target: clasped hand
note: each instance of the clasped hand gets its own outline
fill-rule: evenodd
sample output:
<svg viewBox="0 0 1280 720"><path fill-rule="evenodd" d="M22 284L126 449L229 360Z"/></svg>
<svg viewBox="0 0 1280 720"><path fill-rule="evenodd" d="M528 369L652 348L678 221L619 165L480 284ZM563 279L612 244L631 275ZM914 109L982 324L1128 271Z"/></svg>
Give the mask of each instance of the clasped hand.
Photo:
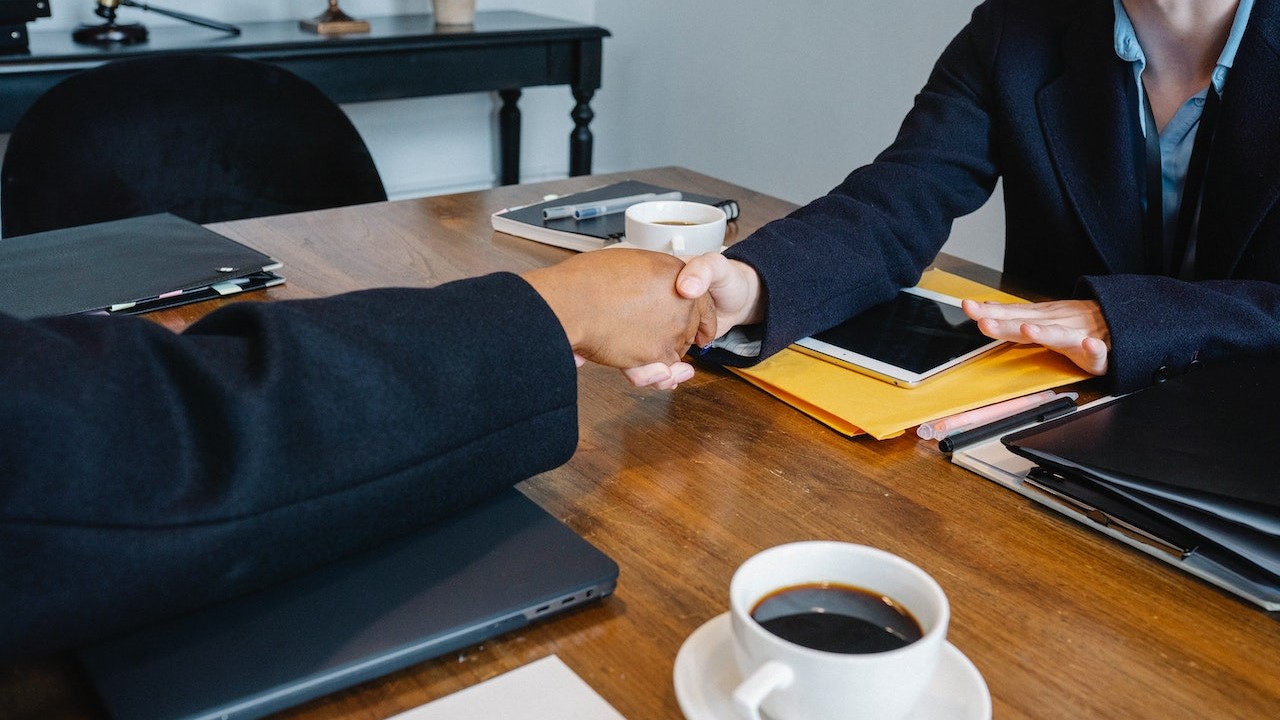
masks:
<svg viewBox="0 0 1280 720"><path fill-rule="evenodd" d="M685 265L679 258L660 253L622 248L583 253L552 266L527 272L522 276L543 297L563 326L579 366L586 360L622 369L634 385L670 389L693 376L693 367L680 360L697 337L714 327L713 295L702 293L694 297L683 297L675 291L676 278Z"/></svg>
<svg viewBox="0 0 1280 720"><path fill-rule="evenodd" d="M966 314L977 322L980 330L989 337L1019 343L1038 344L1063 355L1092 375L1104 375L1108 371L1109 329L1098 302L1090 300L1068 300L1037 303L1004 303L964 300L962 304ZM701 324L695 342L701 346L722 335L734 326L761 322L763 315L759 276L751 267L717 254L707 254L689 260L676 282L677 291L685 298L711 297L714 322ZM635 376L629 373L633 382L640 385Z"/></svg>
<svg viewBox="0 0 1280 720"><path fill-rule="evenodd" d="M620 368L634 385L671 389L693 376L693 367L680 359L691 345L703 346L736 326L761 322L763 316L759 275L749 266L714 253L683 260L662 253L624 249L580 254L557 265L525 273L525 277L546 300L565 328L579 365L585 360ZM1069 300L1034 303L1004 303L963 300L963 309L986 336L1011 342L1038 344L1063 355L1089 373L1100 375L1107 373L1110 332L1096 300Z"/></svg>

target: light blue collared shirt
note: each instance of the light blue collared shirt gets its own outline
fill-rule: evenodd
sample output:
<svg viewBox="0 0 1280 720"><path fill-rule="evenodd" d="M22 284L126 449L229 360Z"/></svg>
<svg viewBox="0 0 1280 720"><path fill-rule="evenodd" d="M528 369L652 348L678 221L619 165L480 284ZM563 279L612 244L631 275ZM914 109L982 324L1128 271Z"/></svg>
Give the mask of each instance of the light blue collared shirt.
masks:
<svg viewBox="0 0 1280 720"><path fill-rule="evenodd" d="M1207 86L1182 105L1159 135L1161 158L1164 224L1166 243L1171 242L1177 219L1194 141L1208 90ZM1142 89L1142 74L1145 69L1146 61L1131 21L1119 0L1113 0L1115 12L1114 43L1116 54L1123 60L1132 64L1137 91L1137 113L1143 135L1156 130L1146 127L1146 96ZM1228 72L1231 67L1253 6L1253 0L1240 0L1232 26L1211 78L1212 85L1218 93L1222 92ZM1144 195L1142 202L1145 209L1146 200Z"/></svg>

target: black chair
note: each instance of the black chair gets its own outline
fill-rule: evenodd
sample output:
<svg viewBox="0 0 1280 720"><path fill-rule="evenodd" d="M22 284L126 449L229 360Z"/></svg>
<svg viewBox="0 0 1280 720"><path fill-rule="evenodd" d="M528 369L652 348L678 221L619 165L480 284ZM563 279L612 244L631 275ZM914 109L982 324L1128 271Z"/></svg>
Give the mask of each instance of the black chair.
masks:
<svg viewBox="0 0 1280 720"><path fill-rule="evenodd" d="M3 237L162 212L205 223L386 200L385 190L366 145L343 111L314 85L279 67L222 55L181 55L117 61L78 73L50 89L23 115L10 137L0 174L0 230Z"/></svg>

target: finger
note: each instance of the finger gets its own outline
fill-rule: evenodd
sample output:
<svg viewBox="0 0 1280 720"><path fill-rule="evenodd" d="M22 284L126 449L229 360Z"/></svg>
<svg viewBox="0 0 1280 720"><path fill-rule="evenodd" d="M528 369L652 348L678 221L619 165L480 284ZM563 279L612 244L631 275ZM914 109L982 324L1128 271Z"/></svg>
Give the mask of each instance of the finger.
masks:
<svg viewBox="0 0 1280 720"><path fill-rule="evenodd" d="M1087 335L1076 329L1050 325L1046 326L1031 324L1025 324L1024 335L1033 342L1066 356L1082 369L1094 375L1105 375L1108 367L1107 346L1102 340Z"/></svg>
<svg viewBox="0 0 1280 720"><path fill-rule="evenodd" d="M669 381L672 375L671 366L663 363L652 363L645 365L624 369L623 373L632 384L637 387L645 387Z"/></svg>
<svg viewBox="0 0 1280 720"><path fill-rule="evenodd" d="M1028 341L1057 350L1067 351L1076 349L1087 336L1079 330L1058 325L1049 325L1034 323L1022 323L1019 329L1022 336Z"/></svg>
<svg viewBox="0 0 1280 720"><path fill-rule="evenodd" d="M706 294L717 277L717 260L723 260L722 256L715 253L710 253L689 259L678 275L676 283L677 292L682 296L688 299L696 299Z"/></svg>
<svg viewBox="0 0 1280 720"><path fill-rule="evenodd" d="M1025 323L1018 321L1006 321L989 318L977 319L977 326L984 335L993 339L1019 343L1034 342L1027 339L1022 332L1022 327Z"/></svg>
<svg viewBox="0 0 1280 720"><path fill-rule="evenodd" d="M693 339L693 343L700 347L707 345L718 336L718 320L714 302L709 294L698 300L698 324Z"/></svg>
<svg viewBox="0 0 1280 720"><path fill-rule="evenodd" d="M1079 363L1083 369L1095 375L1101 376L1106 374L1108 370L1108 361L1107 346L1102 340L1092 337L1086 337L1081 344L1084 355L1085 362Z"/></svg>
<svg viewBox="0 0 1280 720"><path fill-rule="evenodd" d="M679 384L684 382L692 378L694 374L694 368L686 363L680 362L670 366L671 375L668 380L658 382L653 386L660 390L673 390L677 388Z"/></svg>
<svg viewBox="0 0 1280 720"><path fill-rule="evenodd" d="M1037 317L1042 314L1043 310L1033 303L1004 303L989 301L980 303L971 299L964 299L962 303L962 308L971 319L977 320L984 318L1007 320L1020 318Z"/></svg>
<svg viewBox="0 0 1280 720"><path fill-rule="evenodd" d="M573 355L575 364L576 367L580 368L584 366L586 362L585 358L579 354L575 352Z"/></svg>

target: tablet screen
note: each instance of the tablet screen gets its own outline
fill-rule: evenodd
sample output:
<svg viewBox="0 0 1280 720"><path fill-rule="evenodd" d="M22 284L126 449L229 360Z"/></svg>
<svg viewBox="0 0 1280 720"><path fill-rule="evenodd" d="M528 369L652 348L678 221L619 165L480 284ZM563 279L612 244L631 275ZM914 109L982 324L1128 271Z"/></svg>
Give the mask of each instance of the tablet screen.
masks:
<svg viewBox="0 0 1280 720"><path fill-rule="evenodd" d="M1000 344L980 332L976 323L965 315L957 299L916 288L902 290L892 301L875 306L835 327L799 341L798 349L902 385L911 386Z"/></svg>

